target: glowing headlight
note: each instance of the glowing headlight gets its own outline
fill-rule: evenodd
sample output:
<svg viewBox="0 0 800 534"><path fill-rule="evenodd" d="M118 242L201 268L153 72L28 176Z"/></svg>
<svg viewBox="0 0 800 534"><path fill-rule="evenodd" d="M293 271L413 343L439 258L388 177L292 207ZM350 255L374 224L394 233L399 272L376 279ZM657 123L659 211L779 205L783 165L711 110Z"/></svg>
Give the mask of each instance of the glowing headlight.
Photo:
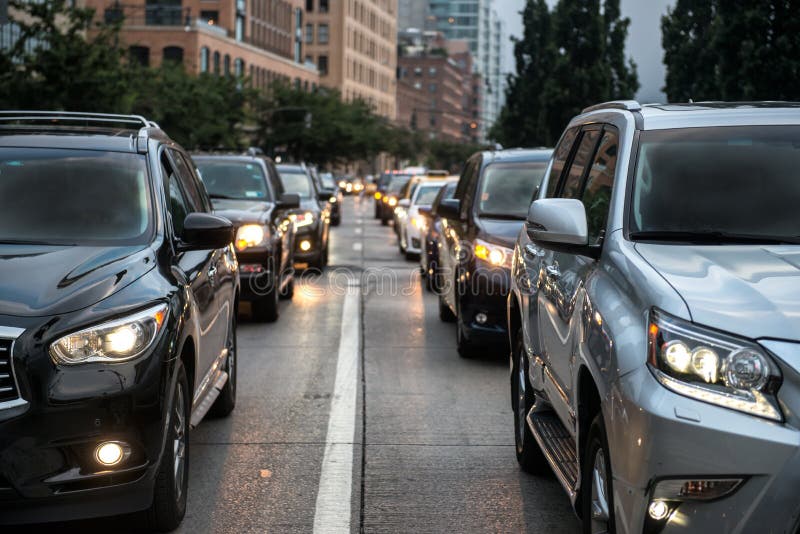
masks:
<svg viewBox="0 0 800 534"><path fill-rule="evenodd" d="M331 203L335 203L337 202L337 198L335 196L331 196L329 199L330 204Z"/></svg>
<svg viewBox="0 0 800 534"><path fill-rule="evenodd" d="M395 197L389 197L388 202L389 206L393 207L396 206L398 201L397 200Z"/></svg>
<svg viewBox="0 0 800 534"><path fill-rule="evenodd" d="M250 248L259 246L263 244L267 234L264 226L255 224L248 224L239 227L236 234L235 243L236 249L240 251Z"/></svg>
<svg viewBox="0 0 800 534"><path fill-rule="evenodd" d="M346 181L343 180L338 183L338 184L341 189L345 189L348 184Z"/></svg>
<svg viewBox="0 0 800 534"><path fill-rule="evenodd" d="M63 337L50 345L50 356L56 364L70 365L94 362L119 362L132 359L144 353L152 344L165 322L168 305L162 304L139 313L120 319L98 325Z"/></svg>
<svg viewBox="0 0 800 534"><path fill-rule="evenodd" d="M701 327L654 310L651 314L648 335L649 364L657 380L671 391L705 402L777 421L783 420L775 396L782 380L778 367L761 347L755 344L723 333Z"/></svg>
<svg viewBox="0 0 800 534"><path fill-rule="evenodd" d="M414 227L422 231L424 231L427 225L425 218L418 216L412 218L411 222Z"/></svg>
<svg viewBox="0 0 800 534"><path fill-rule="evenodd" d="M382 198L382 194L379 192L375 192L374 195L374 197L376 200L380 200Z"/></svg>
<svg viewBox="0 0 800 534"><path fill-rule="evenodd" d="M290 218L294 223L297 228L308 226L314 223L315 219L313 212L304 212L297 214L291 214Z"/></svg>
<svg viewBox="0 0 800 534"><path fill-rule="evenodd" d="M513 251L504 247L486 242L481 240L476 240L476 244L474 248L474 253L476 257L491 264L492 266L511 268L511 259L513 255Z"/></svg>

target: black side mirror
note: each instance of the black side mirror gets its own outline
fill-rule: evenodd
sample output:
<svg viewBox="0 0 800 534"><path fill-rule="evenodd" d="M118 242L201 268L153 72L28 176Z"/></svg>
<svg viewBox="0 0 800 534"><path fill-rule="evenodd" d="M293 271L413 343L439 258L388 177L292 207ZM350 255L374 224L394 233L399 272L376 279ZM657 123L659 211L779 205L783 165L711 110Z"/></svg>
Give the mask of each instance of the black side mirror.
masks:
<svg viewBox="0 0 800 534"><path fill-rule="evenodd" d="M277 204L278 207L282 209L295 209L300 207L300 197L298 194L290 193L285 193L281 195L281 196Z"/></svg>
<svg viewBox="0 0 800 534"><path fill-rule="evenodd" d="M181 251L221 249L232 243L234 238L234 228L232 223L226 218L207 213L191 213L184 219L183 230L178 248Z"/></svg>
<svg viewBox="0 0 800 534"><path fill-rule="evenodd" d="M456 199L443 199L440 203L437 209L437 214L442 217L448 219L461 220L460 209L460 200Z"/></svg>
<svg viewBox="0 0 800 534"><path fill-rule="evenodd" d="M336 195L336 191L329 189L321 189L319 193L318 199L321 201L325 201L325 202L329 201L330 198Z"/></svg>

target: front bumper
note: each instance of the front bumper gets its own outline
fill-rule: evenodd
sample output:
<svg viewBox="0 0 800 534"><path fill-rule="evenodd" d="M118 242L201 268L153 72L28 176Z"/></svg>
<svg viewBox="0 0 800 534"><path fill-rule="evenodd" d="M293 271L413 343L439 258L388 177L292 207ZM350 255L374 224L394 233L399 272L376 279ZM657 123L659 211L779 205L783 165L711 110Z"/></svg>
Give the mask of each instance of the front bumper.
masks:
<svg viewBox="0 0 800 534"><path fill-rule="evenodd" d="M70 367L56 367L50 360L46 348L34 334L38 329L33 324L14 342L13 361L21 398L28 403L17 409L0 410L0 523L58 521L121 514L147 509L152 501L153 485L163 449L167 419L165 385L170 382L172 365L163 355L169 352L170 338L164 331L149 355L132 361L110 365L97 363ZM126 442L131 448L130 456L113 468L101 467L94 458L94 450L99 443L108 440ZM19 318L0 317L0 324L8 325Z"/></svg>
<svg viewBox="0 0 800 534"><path fill-rule="evenodd" d="M648 520L647 509L657 482L666 477L693 480L736 477L745 480L734 492L714 501L679 501L674 512L659 524L657 530L664 533L683 532L796 532L800 522L800 501L797 497L797 489L800 485L800 432L792 423L781 424L687 398L667 390L658 383L645 366L621 378L612 392L611 414L606 414L613 472L616 526L619 532L641 533ZM799 376L784 376L784 387L797 387Z"/></svg>
<svg viewBox="0 0 800 534"><path fill-rule="evenodd" d="M461 317L464 323L463 332L468 341L478 345L502 347L507 347L508 343L506 308L510 285L510 273L508 269L485 266L481 263L467 273L467 278L464 284L460 289L459 301ZM486 320L482 323L478 321L479 314L486 315Z"/></svg>

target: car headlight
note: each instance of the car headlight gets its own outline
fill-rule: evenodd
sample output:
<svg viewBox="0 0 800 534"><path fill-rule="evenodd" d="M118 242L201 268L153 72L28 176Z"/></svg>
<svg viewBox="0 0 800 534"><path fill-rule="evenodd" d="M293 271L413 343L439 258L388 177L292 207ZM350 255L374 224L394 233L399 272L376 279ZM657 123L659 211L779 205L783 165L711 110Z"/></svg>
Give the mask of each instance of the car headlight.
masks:
<svg viewBox="0 0 800 534"><path fill-rule="evenodd" d="M759 345L667 315L654 309L650 315L648 334L649 365L656 378L662 385L675 392L698 400L776 421L783 419L775 397L782 380L779 369L772 359Z"/></svg>
<svg viewBox="0 0 800 534"><path fill-rule="evenodd" d="M397 198L393 197L389 197L387 203L388 201L389 206L392 207L396 206L398 201L397 202Z"/></svg>
<svg viewBox="0 0 800 534"><path fill-rule="evenodd" d="M295 223L296 228L312 225L315 221L315 215L311 212L304 212L290 215L290 219Z"/></svg>
<svg viewBox="0 0 800 534"><path fill-rule="evenodd" d="M513 254L513 250L477 239L474 249L474 253L476 257L496 267L502 267L511 268L511 261Z"/></svg>
<svg viewBox="0 0 800 534"><path fill-rule="evenodd" d="M329 202L332 203L336 203L338 201L336 197L335 196L331 196L329 199Z"/></svg>
<svg viewBox="0 0 800 534"><path fill-rule="evenodd" d="M154 342L158 333L165 323L167 312L167 304L162 304L123 318L108 322L67 335L52 343L49 350L51 357L56 364L69 365L96 362L108 362L112 363L130 360L144 353Z"/></svg>
<svg viewBox="0 0 800 534"><path fill-rule="evenodd" d="M237 250L241 251L250 248L257 247L263 245L267 237L267 230L265 226L256 224L247 224L238 228L236 233L235 244Z"/></svg>
<svg viewBox="0 0 800 534"><path fill-rule="evenodd" d="M427 225L426 219L420 216L416 216L412 218L411 222L413 226L421 231L423 231L426 229Z"/></svg>

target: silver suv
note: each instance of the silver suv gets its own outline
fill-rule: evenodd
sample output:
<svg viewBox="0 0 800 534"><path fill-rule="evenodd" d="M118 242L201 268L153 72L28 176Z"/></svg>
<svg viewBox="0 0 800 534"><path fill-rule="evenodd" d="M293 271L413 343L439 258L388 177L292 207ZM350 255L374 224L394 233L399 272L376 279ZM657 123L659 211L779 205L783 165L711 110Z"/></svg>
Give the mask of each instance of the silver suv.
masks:
<svg viewBox="0 0 800 534"><path fill-rule="evenodd" d="M787 103L650 105L627 101L596 105L572 120L557 146L537 199L533 202L514 251L508 313L511 347L511 392L514 411L517 458L526 472L553 469L583 521L585 532L797 532L800 525L800 165L800 105Z"/></svg>

